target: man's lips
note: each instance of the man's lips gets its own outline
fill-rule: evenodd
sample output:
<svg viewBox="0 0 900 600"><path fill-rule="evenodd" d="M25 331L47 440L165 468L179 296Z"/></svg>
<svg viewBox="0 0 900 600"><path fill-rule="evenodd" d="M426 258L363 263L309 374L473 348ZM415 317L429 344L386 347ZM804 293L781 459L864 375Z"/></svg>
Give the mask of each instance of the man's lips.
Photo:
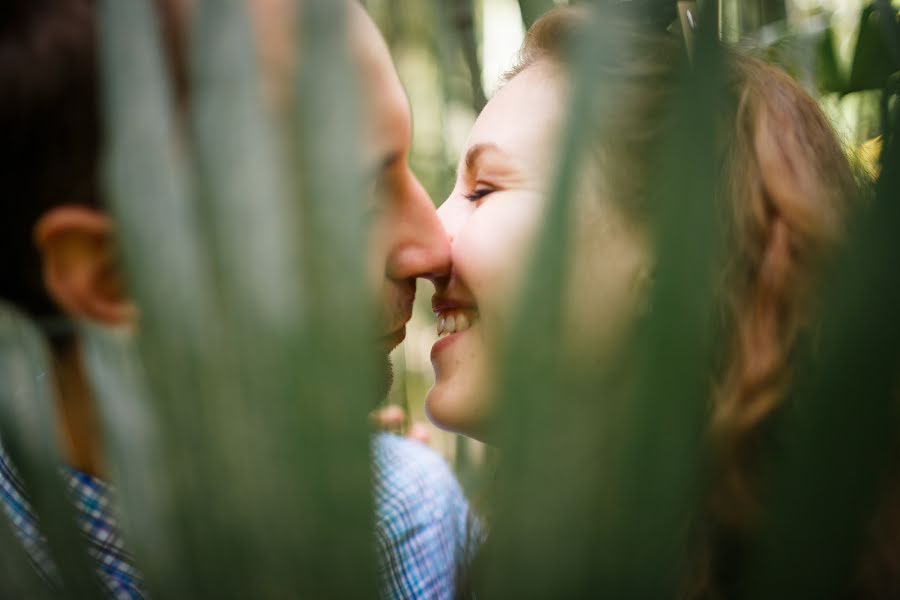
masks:
<svg viewBox="0 0 900 600"><path fill-rule="evenodd" d="M476 306L474 302L467 301L463 299L445 296L435 295L432 298L432 309L435 315L456 310L467 310L471 311L476 310Z"/></svg>

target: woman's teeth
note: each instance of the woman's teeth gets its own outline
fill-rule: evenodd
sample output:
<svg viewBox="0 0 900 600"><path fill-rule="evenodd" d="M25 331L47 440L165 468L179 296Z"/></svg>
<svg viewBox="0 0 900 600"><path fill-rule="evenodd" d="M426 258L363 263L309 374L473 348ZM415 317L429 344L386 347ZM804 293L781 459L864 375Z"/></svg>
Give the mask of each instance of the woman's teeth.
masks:
<svg viewBox="0 0 900 600"><path fill-rule="evenodd" d="M471 311L454 310L441 313L438 317L437 326L437 331L438 337L441 337L469 329L474 322L477 314Z"/></svg>

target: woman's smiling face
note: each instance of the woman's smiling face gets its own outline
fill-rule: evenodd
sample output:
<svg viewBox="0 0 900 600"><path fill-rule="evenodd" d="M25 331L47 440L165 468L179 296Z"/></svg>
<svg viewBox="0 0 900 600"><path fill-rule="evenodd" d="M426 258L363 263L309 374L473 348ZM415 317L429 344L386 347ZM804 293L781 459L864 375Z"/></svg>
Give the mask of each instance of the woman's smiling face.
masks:
<svg viewBox="0 0 900 600"><path fill-rule="evenodd" d="M452 274L447 280L437 282L433 306L438 318L439 339L430 353L437 380L425 399L430 418L441 427L482 438L490 407L488 403L490 360L513 308L523 300L516 295L546 200L548 185L554 170L560 119L564 108L563 84L558 72L539 62L517 75L493 96L474 124L460 162L455 188L437 212L451 240Z"/></svg>
<svg viewBox="0 0 900 600"><path fill-rule="evenodd" d="M565 74L559 65L540 59L510 79L489 102L474 125L459 165L455 189L437 212L450 239L452 269L449 278L437 280L433 308L438 317L439 339L430 352L436 380L426 397L426 411L438 426L484 440L491 415L492 375L497 367L491 362L518 306L528 310L527 298L521 298L522 281L542 219L557 164L560 131L567 104ZM562 336L571 366L593 369L617 351L644 303L646 275L650 267L652 250L642 226L627 216L616 199L605 192L597 153L585 150L582 174L572 206L573 220L567 234L570 240L569 285L562 293L566 312Z"/></svg>

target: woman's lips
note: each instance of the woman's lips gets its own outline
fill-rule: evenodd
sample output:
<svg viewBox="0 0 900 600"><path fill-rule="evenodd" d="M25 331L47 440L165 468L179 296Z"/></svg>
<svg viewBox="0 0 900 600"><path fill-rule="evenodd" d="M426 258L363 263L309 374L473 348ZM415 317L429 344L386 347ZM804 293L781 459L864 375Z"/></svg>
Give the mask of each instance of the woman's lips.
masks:
<svg viewBox="0 0 900 600"><path fill-rule="evenodd" d="M456 333L452 334L446 335L438 339L432 347L430 354L431 361L434 362L440 353L442 352L456 341L460 337L461 333Z"/></svg>

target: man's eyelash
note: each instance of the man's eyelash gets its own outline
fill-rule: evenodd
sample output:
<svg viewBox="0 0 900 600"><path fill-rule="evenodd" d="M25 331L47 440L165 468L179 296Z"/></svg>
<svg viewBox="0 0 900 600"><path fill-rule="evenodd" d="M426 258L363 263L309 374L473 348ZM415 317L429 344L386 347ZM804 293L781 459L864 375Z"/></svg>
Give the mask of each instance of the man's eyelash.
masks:
<svg viewBox="0 0 900 600"><path fill-rule="evenodd" d="M488 188L481 189L477 189L470 194L463 194L463 197L469 201L474 202L494 192L495 190Z"/></svg>

